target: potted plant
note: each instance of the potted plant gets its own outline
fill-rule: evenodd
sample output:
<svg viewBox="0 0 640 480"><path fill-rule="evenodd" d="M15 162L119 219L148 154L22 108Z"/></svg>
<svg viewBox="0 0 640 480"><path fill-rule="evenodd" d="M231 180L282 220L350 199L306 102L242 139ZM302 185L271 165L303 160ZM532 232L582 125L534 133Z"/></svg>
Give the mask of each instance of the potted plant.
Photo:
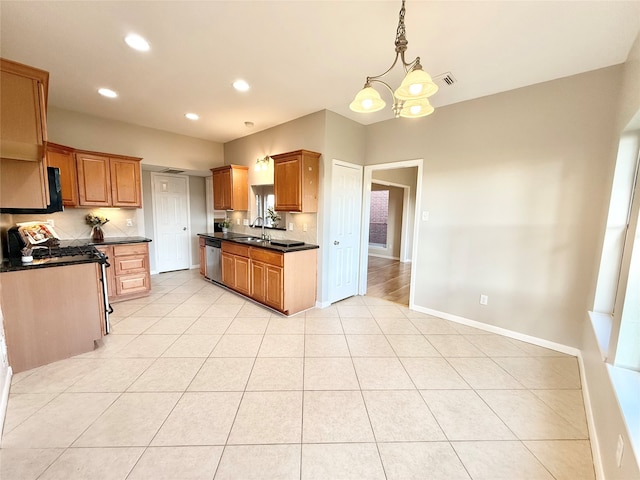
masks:
<svg viewBox="0 0 640 480"><path fill-rule="evenodd" d="M267 217L270 219L272 227L277 227L278 221L281 220L281 216L276 212L274 210L271 206L267 210Z"/></svg>
<svg viewBox="0 0 640 480"><path fill-rule="evenodd" d="M221 228L223 233L225 233L228 231L232 224L230 219L227 217L225 217L225 219L217 225Z"/></svg>
<svg viewBox="0 0 640 480"><path fill-rule="evenodd" d="M106 224L110 220L108 218L99 216L89 213L85 218L87 224L92 226L91 237L94 242L102 242L104 239L104 233L101 227Z"/></svg>

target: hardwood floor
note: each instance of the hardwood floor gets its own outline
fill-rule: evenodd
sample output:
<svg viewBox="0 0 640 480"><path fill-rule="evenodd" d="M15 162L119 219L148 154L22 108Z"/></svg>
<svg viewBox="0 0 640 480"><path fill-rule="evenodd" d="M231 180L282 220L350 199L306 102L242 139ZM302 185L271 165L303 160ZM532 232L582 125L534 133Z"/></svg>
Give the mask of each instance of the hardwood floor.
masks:
<svg viewBox="0 0 640 480"><path fill-rule="evenodd" d="M382 298L397 303L405 305L409 305L409 297L411 266L411 263L402 263L397 260L393 260L379 257L368 256L368 273L367 296Z"/></svg>

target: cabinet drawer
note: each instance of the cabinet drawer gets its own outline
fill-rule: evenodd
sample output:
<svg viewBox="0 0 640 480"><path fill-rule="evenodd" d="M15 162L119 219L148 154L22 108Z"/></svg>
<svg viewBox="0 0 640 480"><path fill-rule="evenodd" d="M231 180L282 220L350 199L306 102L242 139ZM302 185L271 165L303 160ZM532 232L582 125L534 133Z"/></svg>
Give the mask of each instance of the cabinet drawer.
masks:
<svg viewBox="0 0 640 480"><path fill-rule="evenodd" d="M142 272L146 272L148 268L147 261L148 263L148 259L147 255L130 255L123 257L116 257L114 261L115 272L117 276L118 275Z"/></svg>
<svg viewBox="0 0 640 480"><path fill-rule="evenodd" d="M114 252L114 257L129 255L133 255L148 254L148 248L146 243L136 243L138 244L116 245L113 246Z"/></svg>
<svg viewBox="0 0 640 480"><path fill-rule="evenodd" d="M222 252L233 254L246 257L249 257L249 246L240 245L229 242L222 242Z"/></svg>
<svg viewBox="0 0 640 480"><path fill-rule="evenodd" d="M145 273L141 273L141 274L116 277L116 295L125 295L148 291L150 287L149 275Z"/></svg>
<svg viewBox="0 0 640 480"><path fill-rule="evenodd" d="M250 259L258 261L268 264L281 267L284 265L284 255L283 253L271 251L259 248L250 248Z"/></svg>

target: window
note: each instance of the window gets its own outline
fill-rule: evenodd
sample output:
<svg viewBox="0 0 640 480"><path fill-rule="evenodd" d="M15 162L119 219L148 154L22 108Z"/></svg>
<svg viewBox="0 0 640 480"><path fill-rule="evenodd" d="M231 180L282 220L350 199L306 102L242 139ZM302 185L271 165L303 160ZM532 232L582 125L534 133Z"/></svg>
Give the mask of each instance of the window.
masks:
<svg viewBox="0 0 640 480"><path fill-rule="evenodd" d="M608 217L594 305L594 311L611 315L612 325L607 357L608 361L619 367L640 371L640 230L638 226L640 212L640 131L627 132L620 140L613 183Z"/></svg>
<svg viewBox="0 0 640 480"><path fill-rule="evenodd" d="M388 219L389 207L389 190L374 190L371 192L370 211L369 236L369 245L376 247L387 248L387 242Z"/></svg>

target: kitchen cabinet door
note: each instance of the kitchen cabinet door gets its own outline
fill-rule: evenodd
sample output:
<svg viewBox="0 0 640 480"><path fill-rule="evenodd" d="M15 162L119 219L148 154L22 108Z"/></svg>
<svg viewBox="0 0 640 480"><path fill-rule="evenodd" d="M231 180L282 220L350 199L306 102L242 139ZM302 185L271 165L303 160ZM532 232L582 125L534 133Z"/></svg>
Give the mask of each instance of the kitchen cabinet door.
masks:
<svg viewBox="0 0 640 480"><path fill-rule="evenodd" d="M128 159L111 157L109 161L111 190L112 206L117 207L125 207L142 208L141 194L140 161L136 159L132 160Z"/></svg>
<svg viewBox="0 0 640 480"><path fill-rule="evenodd" d="M46 109L49 73L45 71L0 58L0 125L0 155L2 159L42 162L45 153L44 146L47 139L46 128Z"/></svg>
<svg viewBox="0 0 640 480"><path fill-rule="evenodd" d="M46 108L48 85L48 72L0 58L0 171L0 208L47 208L49 200L48 181L44 147L46 140Z"/></svg>
<svg viewBox="0 0 640 480"><path fill-rule="evenodd" d="M275 211L281 211L313 213L317 212L318 185L319 153L303 150L296 151L272 156L274 163L274 175Z"/></svg>
<svg viewBox="0 0 640 480"><path fill-rule="evenodd" d="M266 283L266 267L265 263L252 261L251 264L251 291L250 296L257 301L262 303L266 303L266 295L265 291Z"/></svg>
<svg viewBox="0 0 640 480"><path fill-rule="evenodd" d="M199 272L202 276L206 276L206 254L205 239L201 237L199 239Z"/></svg>
<svg viewBox="0 0 640 480"><path fill-rule="evenodd" d="M212 173L214 204L214 210L239 210L244 211L248 210L248 167L231 165L211 169Z"/></svg>
<svg viewBox="0 0 640 480"><path fill-rule="evenodd" d="M231 288L235 288L236 284L235 263L234 259L236 255L229 254L224 252L221 254L222 264L222 278L223 284Z"/></svg>
<svg viewBox="0 0 640 480"><path fill-rule="evenodd" d="M283 282L283 268L270 265L265 265L265 298L264 302L268 305L279 310L284 310Z"/></svg>
<svg viewBox="0 0 640 480"><path fill-rule="evenodd" d="M63 205L73 207L78 206L78 185L76 164L73 149L59 145L47 143L47 160L48 166L60 168L60 177Z"/></svg>
<svg viewBox="0 0 640 480"><path fill-rule="evenodd" d="M84 206L108 207L112 205L111 186L111 177L109 165L109 157L81 152L75 152L78 180L79 205Z"/></svg>

